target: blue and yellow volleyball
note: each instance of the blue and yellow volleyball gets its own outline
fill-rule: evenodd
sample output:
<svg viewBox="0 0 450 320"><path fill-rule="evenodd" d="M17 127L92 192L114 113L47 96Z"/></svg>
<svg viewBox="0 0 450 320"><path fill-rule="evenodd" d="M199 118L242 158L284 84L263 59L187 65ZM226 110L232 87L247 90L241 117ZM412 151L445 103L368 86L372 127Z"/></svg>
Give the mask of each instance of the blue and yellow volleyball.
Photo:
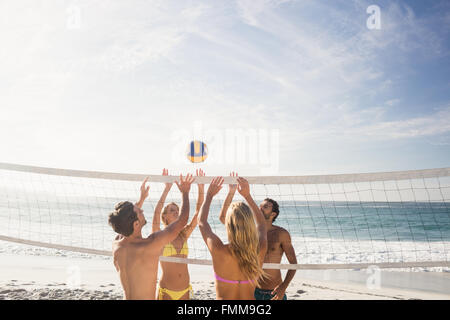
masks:
<svg viewBox="0 0 450 320"><path fill-rule="evenodd" d="M207 157L207 147L205 143L201 141L195 140L193 142L192 140L188 146L187 154L187 158L193 163L199 163L204 161Z"/></svg>

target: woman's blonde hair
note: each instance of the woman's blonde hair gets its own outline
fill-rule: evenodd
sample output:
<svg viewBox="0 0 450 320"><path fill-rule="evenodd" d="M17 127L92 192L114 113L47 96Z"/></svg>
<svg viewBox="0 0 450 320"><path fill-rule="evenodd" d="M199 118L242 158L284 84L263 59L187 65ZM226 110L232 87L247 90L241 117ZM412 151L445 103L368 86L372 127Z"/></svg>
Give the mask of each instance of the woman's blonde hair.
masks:
<svg viewBox="0 0 450 320"><path fill-rule="evenodd" d="M172 202L168 204L164 207L164 208L161 213L161 220L164 226L167 227L169 224L167 220L166 215L170 206L171 205L175 205L179 210L179 206L176 203ZM178 234L183 238L181 239L186 240L185 228Z"/></svg>
<svg viewBox="0 0 450 320"><path fill-rule="evenodd" d="M225 225L226 227L232 255L237 259L240 270L245 276L249 280L255 281L258 284L262 278L267 276L260 265L259 256L259 236L251 209L243 202L233 202L228 210L225 221Z"/></svg>

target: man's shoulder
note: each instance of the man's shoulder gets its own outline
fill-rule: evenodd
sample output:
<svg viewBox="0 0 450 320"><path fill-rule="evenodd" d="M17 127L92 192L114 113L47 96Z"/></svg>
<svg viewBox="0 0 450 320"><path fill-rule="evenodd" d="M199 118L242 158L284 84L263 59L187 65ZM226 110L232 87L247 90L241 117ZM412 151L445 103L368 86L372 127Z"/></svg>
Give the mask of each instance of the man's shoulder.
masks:
<svg viewBox="0 0 450 320"><path fill-rule="evenodd" d="M127 246L126 242L122 241L124 240L124 237L117 237L113 240L112 245L113 253L117 252L121 252L124 251Z"/></svg>
<svg viewBox="0 0 450 320"><path fill-rule="evenodd" d="M142 240L142 241L139 245L139 249L143 250L147 253L151 255L159 255L160 252L164 246L158 239L160 239L160 231L151 234L146 238Z"/></svg>
<svg viewBox="0 0 450 320"><path fill-rule="evenodd" d="M288 234L289 236L289 231L282 227L274 225L272 225L273 229L271 230L273 231L280 234Z"/></svg>
<svg viewBox="0 0 450 320"><path fill-rule="evenodd" d="M147 239L143 239L143 240L138 242L128 243L125 244L118 241L114 241L113 246L113 255L114 259L120 259L121 257L125 257L129 255L141 255L145 253L152 253L151 247L151 243Z"/></svg>
<svg viewBox="0 0 450 320"><path fill-rule="evenodd" d="M113 255L114 260L116 260L120 258L126 250L126 248L118 243L113 243L112 255ZM115 242L117 242L116 240Z"/></svg>
<svg viewBox="0 0 450 320"><path fill-rule="evenodd" d="M274 227L273 232L276 233L277 237L280 241L290 241L291 236L290 235L289 231L282 227L278 226L272 226Z"/></svg>

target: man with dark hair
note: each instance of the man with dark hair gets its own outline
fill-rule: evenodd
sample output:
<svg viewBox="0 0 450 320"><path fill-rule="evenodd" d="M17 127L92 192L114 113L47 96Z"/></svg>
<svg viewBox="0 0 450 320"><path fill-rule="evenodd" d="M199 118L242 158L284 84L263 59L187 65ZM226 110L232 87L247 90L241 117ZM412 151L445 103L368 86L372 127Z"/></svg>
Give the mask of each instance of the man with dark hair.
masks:
<svg viewBox="0 0 450 320"><path fill-rule="evenodd" d="M275 200L267 198L260 204L260 209L265 217L267 230L267 239L268 243L267 252L265 256L264 263L273 263L280 264L284 252L290 264L297 264L297 261L294 249L291 242L291 238L288 231L281 227L273 225L273 223L279 215L279 205ZM282 278L280 269L263 269L268 275L268 277L263 278L262 282L255 290L255 300L286 300L287 298L285 292L289 284L293 278L297 270L288 270L284 280Z"/></svg>
<svg viewBox="0 0 450 320"><path fill-rule="evenodd" d="M135 205L128 201L123 201L118 203L115 207L115 211L110 214L108 222L112 227L115 232L122 235L126 237L130 236L134 230L134 222L139 220L139 214L143 212L140 205ZM141 224L143 225L147 224L146 223L145 217Z"/></svg>
<svg viewBox="0 0 450 320"><path fill-rule="evenodd" d="M142 208L143 203L148 196L149 188L145 186L147 179L145 179L141 186L141 196L139 201L135 205L128 201L124 201L120 202L115 206L115 210L109 215L109 223L115 232L120 233L113 242L113 252L114 264L119 274L120 279L124 292L124 298L128 300L155 299L159 257L164 246L175 239L187 223L189 215L189 194L191 183L195 180L189 173L184 180L180 174L180 182L175 181L182 195L182 199L181 212L177 220L164 229L156 232L145 238L142 237L142 229L146 222Z"/></svg>

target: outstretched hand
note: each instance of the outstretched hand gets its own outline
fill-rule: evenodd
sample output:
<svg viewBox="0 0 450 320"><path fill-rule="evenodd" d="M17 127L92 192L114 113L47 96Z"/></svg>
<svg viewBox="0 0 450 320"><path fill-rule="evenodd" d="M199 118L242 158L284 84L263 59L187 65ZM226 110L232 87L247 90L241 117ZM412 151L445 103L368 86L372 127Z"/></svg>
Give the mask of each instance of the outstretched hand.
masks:
<svg viewBox="0 0 450 320"><path fill-rule="evenodd" d="M204 177L205 176L205 172L201 169L196 169L196 176L200 177ZM198 187L200 191L203 191L204 189L204 184L200 184L199 182Z"/></svg>
<svg viewBox="0 0 450 320"><path fill-rule="evenodd" d="M180 181L175 181L181 193L188 193L190 190L191 185L195 178L193 178L192 174L187 174L185 179L184 180L182 174L180 174Z"/></svg>
<svg viewBox="0 0 450 320"><path fill-rule="evenodd" d="M213 197L221 190L224 179L223 177L215 177L211 182L209 187L207 193L208 196Z"/></svg>
<svg viewBox="0 0 450 320"><path fill-rule="evenodd" d="M237 189L237 184L229 184L229 193L235 193L235 192ZM236 172L231 172L230 175L232 177L236 177L237 179L238 175Z"/></svg>
<svg viewBox="0 0 450 320"><path fill-rule="evenodd" d="M149 178L147 177L146 177L141 185L140 190L140 201L144 201L148 196L149 195L149 191L150 187L148 185L146 188L146 183L147 183Z"/></svg>
<svg viewBox="0 0 450 320"><path fill-rule="evenodd" d="M239 193L245 198L249 196L250 196L250 188L249 184L247 180L241 177L238 177L237 179L238 183L238 187L237 188Z"/></svg>

